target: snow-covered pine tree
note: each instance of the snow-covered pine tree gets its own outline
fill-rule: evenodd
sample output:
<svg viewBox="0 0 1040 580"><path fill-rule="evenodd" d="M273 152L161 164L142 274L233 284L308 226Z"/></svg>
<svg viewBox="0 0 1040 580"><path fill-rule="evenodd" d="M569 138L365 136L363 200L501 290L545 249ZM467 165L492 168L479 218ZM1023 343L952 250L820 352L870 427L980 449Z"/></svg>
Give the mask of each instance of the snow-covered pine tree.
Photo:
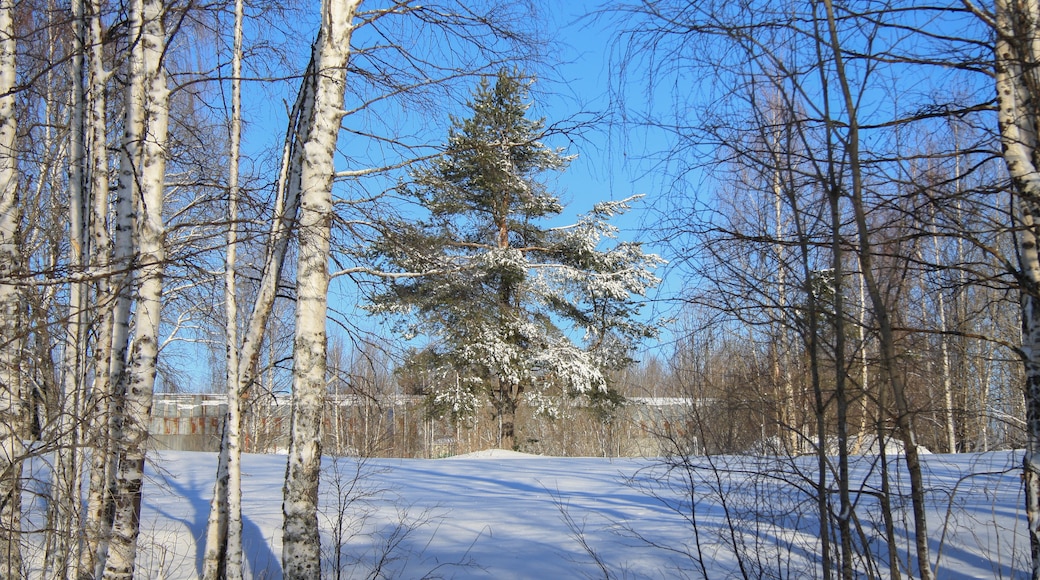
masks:
<svg viewBox="0 0 1040 580"><path fill-rule="evenodd" d="M502 70L494 81L484 78L472 97L470 119L454 119L444 155L413 174L414 182L400 187L403 194L416 201L423 214L420 219L389 222L372 250L378 268L391 273L385 287L371 299L371 309L397 319L404 334L429 338L427 360L436 360L450 378L435 395L443 407L457 393L461 402L480 390L489 397L500 426L499 446L516 449L515 415L524 398L559 392L598 399L613 398L608 372L631 363L632 350L641 339L655 334L655 326L639 319L640 297L659 282L652 270L662 262L633 242L604 243L618 232L607 220L629 209L629 200L601 203L571 226L552 227L549 222L564 211L560 200L540 179L545 172L564 170L573 157L543 144L545 120L528 118L530 80L518 72ZM465 379L454 380L456 371Z"/></svg>

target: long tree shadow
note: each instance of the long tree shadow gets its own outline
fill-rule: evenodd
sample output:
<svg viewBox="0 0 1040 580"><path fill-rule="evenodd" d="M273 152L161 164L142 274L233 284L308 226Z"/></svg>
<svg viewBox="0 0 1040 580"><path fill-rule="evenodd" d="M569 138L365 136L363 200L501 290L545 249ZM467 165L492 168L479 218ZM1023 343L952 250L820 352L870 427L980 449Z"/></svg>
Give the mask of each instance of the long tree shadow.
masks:
<svg viewBox="0 0 1040 580"><path fill-rule="evenodd" d="M269 539L264 537L261 527L243 513L243 548L248 568L249 577L259 580L281 580L283 576L279 557L273 552Z"/></svg>
<svg viewBox="0 0 1040 580"><path fill-rule="evenodd" d="M158 505L151 506L154 511L164 517L182 524L189 530L195 544L195 567L198 573L202 575L205 550L205 539L212 495L212 480L199 480L191 476L183 482L177 476L163 470L160 466L152 465L153 475L157 484L165 488L173 495L190 504L192 513L190 519L177 516ZM279 559L272 549L269 541L264 536L262 529L243 512L243 547L246 563L253 578L261 578L271 580L281 580L282 576Z"/></svg>

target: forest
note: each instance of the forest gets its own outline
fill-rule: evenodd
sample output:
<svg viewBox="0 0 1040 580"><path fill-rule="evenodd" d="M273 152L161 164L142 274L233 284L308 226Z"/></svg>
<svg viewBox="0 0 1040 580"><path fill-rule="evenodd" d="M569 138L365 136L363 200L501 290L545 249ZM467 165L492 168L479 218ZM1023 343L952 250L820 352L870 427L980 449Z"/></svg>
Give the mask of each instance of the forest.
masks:
<svg viewBox="0 0 1040 580"><path fill-rule="evenodd" d="M720 457L777 457L811 499L819 578L936 577L934 497L923 455L1014 451L1021 456L1023 535L1028 536L1032 579L1040 575L1040 0L862 1L593 0L565 9L531 1L326 0L303 4L262 0L0 0L0 554L0 578L134 578L148 459L156 452L149 431L157 393L219 393L225 404L199 574L205 578L242 578L242 453L249 450L248 418L273 400L288 401L280 565L284 578L317 578L329 572L318 508L323 454L392 455L371 432L359 443L328 423L330 403L348 397L384 418L398 396L412 399L423 419L444 421L452 444L537 453L621 455L617 432L655 438L647 453L695 486ZM636 398L666 398L675 409L657 422L632 414ZM876 542L863 532L864 503L878 506ZM567 77L583 69L601 68L593 86ZM870 488L855 476L864 456L872 458ZM900 562L901 537L913 546Z"/></svg>

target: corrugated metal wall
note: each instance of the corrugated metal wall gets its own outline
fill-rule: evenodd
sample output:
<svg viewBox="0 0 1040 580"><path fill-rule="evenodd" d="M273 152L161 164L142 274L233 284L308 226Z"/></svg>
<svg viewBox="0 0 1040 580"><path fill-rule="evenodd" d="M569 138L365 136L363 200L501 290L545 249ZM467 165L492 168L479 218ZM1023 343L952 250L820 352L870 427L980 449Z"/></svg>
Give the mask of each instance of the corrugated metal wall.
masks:
<svg viewBox="0 0 1040 580"><path fill-rule="evenodd" d="M323 425L326 452L353 455L408 457L435 457L473 451L493 446L496 427L485 412L466 429L456 429L444 419L433 420L426 415L422 397L396 397L379 405L369 398L345 395L328 397ZM631 399L608 424L574 406L568 411L568 419L553 421L532 414L530 409L522 408L519 417L525 430L522 451L553 455L653 455L661 452L658 436L663 432L685 438L688 402L682 399ZM224 394L156 394L150 428L153 449L214 452L218 450L227 406ZM290 419L289 397L265 395L248 401L244 408L243 451L253 453L283 452L287 447Z"/></svg>

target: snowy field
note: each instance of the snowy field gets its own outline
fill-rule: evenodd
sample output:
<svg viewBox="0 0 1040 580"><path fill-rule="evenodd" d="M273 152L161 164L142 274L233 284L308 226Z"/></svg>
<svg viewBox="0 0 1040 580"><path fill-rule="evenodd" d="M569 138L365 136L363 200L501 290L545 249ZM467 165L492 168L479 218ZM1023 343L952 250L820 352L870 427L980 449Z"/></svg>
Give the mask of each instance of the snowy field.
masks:
<svg viewBox="0 0 1040 580"><path fill-rule="evenodd" d="M693 464L668 472L660 461L640 459L550 458L496 451L440 460L370 460L360 466L354 459L326 460L321 519L327 578L637 578L818 577L818 526L807 484L812 460L749 458L692 458ZM1029 567L1018 466L1020 453L925 456L933 509L931 523L933 559L937 558L940 579L1021 578ZM216 455L203 453L165 452L154 456L146 486L138 568L142 578L197 578ZM244 529L248 569L254 578L279 578L281 503L284 456L247 455L244 459ZM880 577L888 577L875 495L858 494L857 512L861 543L869 544L876 557L856 564ZM870 492L878 470L876 458L861 457L853 470L864 491ZM909 504L894 505L897 526L909 526ZM910 544L900 535L902 566L908 565ZM337 523L345 531L336 538Z"/></svg>

